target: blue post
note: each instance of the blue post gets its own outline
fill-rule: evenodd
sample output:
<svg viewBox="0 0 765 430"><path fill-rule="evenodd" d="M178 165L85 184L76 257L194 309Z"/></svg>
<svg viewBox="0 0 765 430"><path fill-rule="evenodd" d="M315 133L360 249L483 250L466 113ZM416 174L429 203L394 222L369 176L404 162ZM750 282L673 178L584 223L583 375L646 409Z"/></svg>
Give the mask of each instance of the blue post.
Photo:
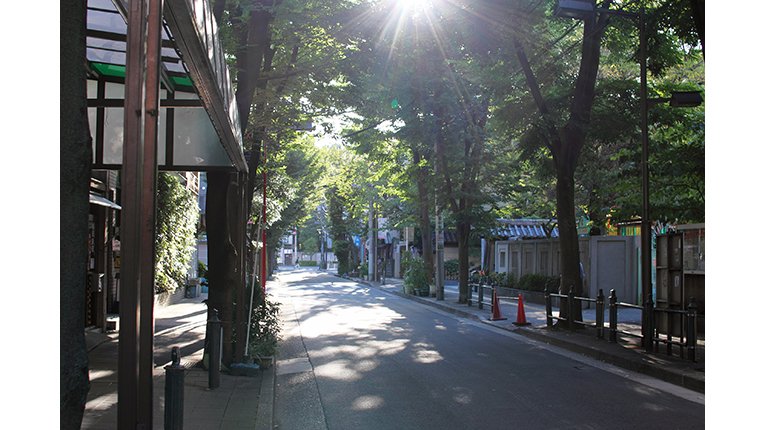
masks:
<svg viewBox="0 0 765 430"><path fill-rule="evenodd" d="M171 353L172 363L165 367L166 372L165 383L165 401L164 430L183 430L183 410L184 398L185 372L186 368L180 364L180 352L178 347L173 347Z"/></svg>

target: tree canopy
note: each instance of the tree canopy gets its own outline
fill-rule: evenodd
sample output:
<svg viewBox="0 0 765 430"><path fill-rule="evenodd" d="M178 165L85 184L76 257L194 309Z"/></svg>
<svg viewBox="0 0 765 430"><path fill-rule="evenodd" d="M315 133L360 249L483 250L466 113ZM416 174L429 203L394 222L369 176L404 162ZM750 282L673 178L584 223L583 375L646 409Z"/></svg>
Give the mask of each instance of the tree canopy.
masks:
<svg viewBox="0 0 765 430"><path fill-rule="evenodd" d="M502 217L540 217L558 220L561 237L563 282L579 288L576 218L585 213L592 220L593 232L603 232L606 220L627 220L640 213L640 148L638 30L633 20L601 13L580 22L553 16L554 0L496 0L400 2L396 0L307 2L293 0L251 1L215 1L230 56L253 171L263 168L263 149L268 146L269 202L269 227L277 237L287 228L317 222L319 204L340 249L350 243L350 235L365 235L370 202L389 219L389 227L417 226L422 240L420 246L432 272L432 233L435 213L439 213L460 236L461 299L466 299L469 236L491 236L494 222ZM657 105L650 113L653 216L657 219L693 222L704 220L704 107L685 111ZM633 11L646 6L649 97L666 97L671 91L703 87L703 23L696 2L602 2L597 7ZM296 129L310 121L318 121L327 132L343 135L343 146L315 152ZM259 199L255 190L263 185L258 175L250 175L253 219L257 219ZM351 125L340 133L325 119L344 114ZM349 267L354 264L353 246L346 250Z"/></svg>

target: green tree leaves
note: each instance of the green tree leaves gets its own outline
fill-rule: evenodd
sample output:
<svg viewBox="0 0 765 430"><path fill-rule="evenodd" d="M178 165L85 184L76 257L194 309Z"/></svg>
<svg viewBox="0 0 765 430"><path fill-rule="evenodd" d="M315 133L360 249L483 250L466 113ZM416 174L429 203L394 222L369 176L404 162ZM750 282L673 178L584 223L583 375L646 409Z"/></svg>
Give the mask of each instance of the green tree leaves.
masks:
<svg viewBox="0 0 765 430"><path fill-rule="evenodd" d="M162 171L158 176L156 237L155 293L172 292L179 288L185 287L185 281L188 268L196 246L197 223L199 210L197 201L194 194L181 183L177 174Z"/></svg>

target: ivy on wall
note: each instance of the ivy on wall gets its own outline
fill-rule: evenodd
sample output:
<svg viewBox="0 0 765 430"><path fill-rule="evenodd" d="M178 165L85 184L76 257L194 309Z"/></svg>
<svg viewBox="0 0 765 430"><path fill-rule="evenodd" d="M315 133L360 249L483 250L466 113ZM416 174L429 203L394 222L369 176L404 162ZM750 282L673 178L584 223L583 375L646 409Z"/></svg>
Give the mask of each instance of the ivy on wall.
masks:
<svg viewBox="0 0 765 430"><path fill-rule="evenodd" d="M155 293L167 292L172 293L178 288L185 286L186 275L196 246L196 236L198 215L199 211L196 196L182 185L177 174L168 172L160 172L158 177L156 239Z"/></svg>

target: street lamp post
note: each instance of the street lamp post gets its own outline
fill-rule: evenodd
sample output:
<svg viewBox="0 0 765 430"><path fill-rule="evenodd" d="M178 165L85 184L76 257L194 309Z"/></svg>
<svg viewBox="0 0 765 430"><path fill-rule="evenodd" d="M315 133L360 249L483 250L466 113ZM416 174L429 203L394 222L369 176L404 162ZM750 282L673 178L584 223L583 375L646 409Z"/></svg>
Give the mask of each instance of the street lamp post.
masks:
<svg viewBox="0 0 765 430"><path fill-rule="evenodd" d="M593 3L573 0L560 0L554 11L555 16L577 19L584 19L596 13L603 13L609 15L626 17L638 21L640 50L640 96L641 118L642 172L642 205L641 228L641 294L644 305L649 302L653 303L652 268L652 230L650 218L648 149L648 116L649 102L656 103L669 102L671 107L691 107L698 106L701 102L700 92L674 92L671 99L648 99L647 92L647 50L645 26L645 8L641 6L639 13L608 9L596 8ZM644 347L650 351L652 342L646 342L652 335L650 326L644 322L642 331Z"/></svg>

